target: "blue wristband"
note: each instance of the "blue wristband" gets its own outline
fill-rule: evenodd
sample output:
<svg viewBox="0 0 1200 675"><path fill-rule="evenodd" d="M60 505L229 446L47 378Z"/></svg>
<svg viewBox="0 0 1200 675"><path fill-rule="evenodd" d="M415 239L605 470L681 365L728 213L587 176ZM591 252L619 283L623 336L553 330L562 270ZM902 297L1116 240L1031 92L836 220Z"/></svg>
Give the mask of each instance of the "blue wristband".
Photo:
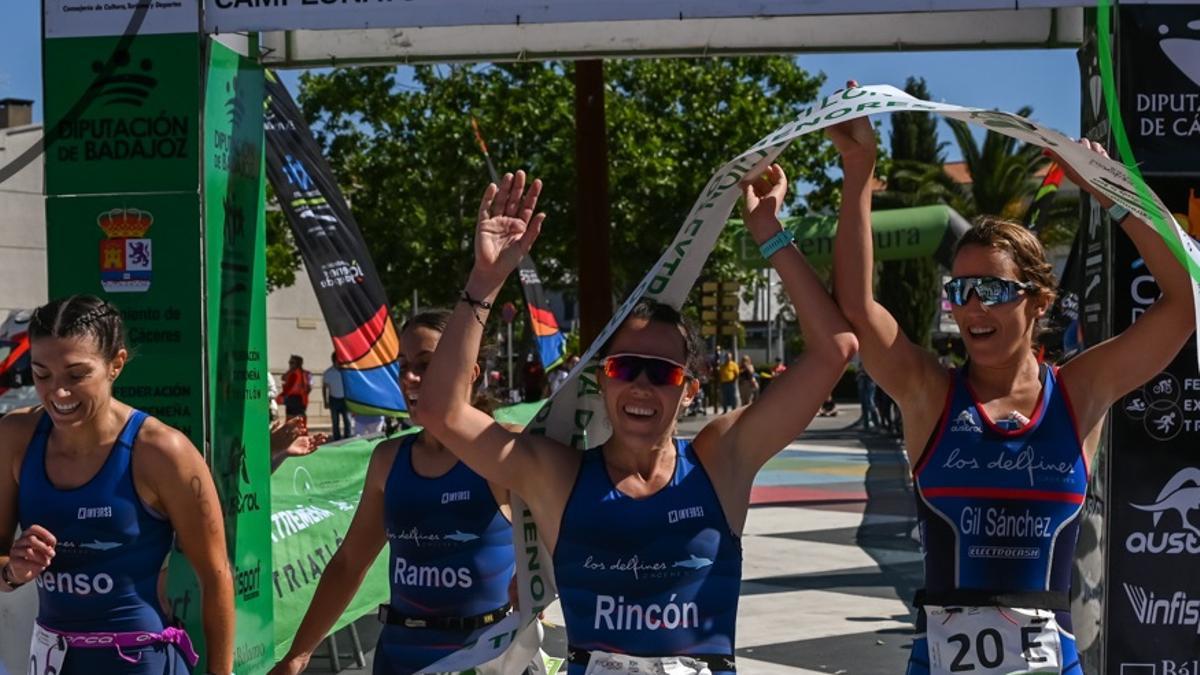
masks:
<svg viewBox="0 0 1200 675"><path fill-rule="evenodd" d="M768 259L776 253L792 243L795 239L794 233L788 230L782 230L760 246L760 252L764 259Z"/></svg>
<svg viewBox="0 0 1200 675"><path fill-rule="evenodd" d="M1107 211L1111 221L1115 224L1120 224L1124 219L1130 215L1130 211L1119 204L1114 203Z"/></svg>

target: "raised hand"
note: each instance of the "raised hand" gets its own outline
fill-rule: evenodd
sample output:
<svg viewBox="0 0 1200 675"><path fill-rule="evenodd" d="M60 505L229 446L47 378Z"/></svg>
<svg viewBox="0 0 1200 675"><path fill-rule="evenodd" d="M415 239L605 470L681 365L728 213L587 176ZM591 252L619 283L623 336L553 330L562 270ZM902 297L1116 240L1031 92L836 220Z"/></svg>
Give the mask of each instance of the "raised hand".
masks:
<svg viewBox="0 0 1200 675"><path fill-rule="evenodd" d="M1083 190L1087 192L1100 203L1102 207L1107 209L1112 206L1113 201L1097 190L1081 177L1079 173L1062 159L1059 155L1052 150L1048 149L1043 152L1062 168L1067 179ZM1081 146L1106 158L1108 157L1107 151L1102 144L1086 138L1082 138L1077 141Z"/></svg>
<svg viewBox="0 0 1200 675"><path fill-rule="evenodd" d="M285 421L277 420L270 425L270 447L273 452L283 451L299 438L305 436L303 421L300 417L294 417Z"/></svg>
<svg viewBox="0 0 1200 675"><path fill-rule="evenodd" d="M771 164L756 180L743 182L741 186L744 200L743 209L743 217L746 226L757 243L762 244L782 229L778 217L787 191L787 178L782 168L777 164Z"/></svg>
<svg viewBox="0 0 1200 675"><path fill-rule="evenodd" d="M843 158L843 162L860 161L867 161L874 162L877 151L877 141L875 131L866 115L826 128L826 132ZM851 80L846 83L848 88L858 87L857 81Z"/></svg>
<svg viewBox="0 0 1200 675"><path fill-rule="evenodd" d="M57 540L49 531L38 525L34 525L26 529L10 548L7 576L11 581L22 584L31 581L49 567L54 557Z"/></svg>
<svg viewBox="0 0 1200 675"><path fill-rule="evenodd" d="M475 241L475 265L473 274L497 286L514 270L523 256L527 254L538 237L545 213L533 214L542 188L541 180L534 180L526 192L526 175L522 170L512 174L505 174L499 186L492 183L486 189L480 204Z"/></svg>

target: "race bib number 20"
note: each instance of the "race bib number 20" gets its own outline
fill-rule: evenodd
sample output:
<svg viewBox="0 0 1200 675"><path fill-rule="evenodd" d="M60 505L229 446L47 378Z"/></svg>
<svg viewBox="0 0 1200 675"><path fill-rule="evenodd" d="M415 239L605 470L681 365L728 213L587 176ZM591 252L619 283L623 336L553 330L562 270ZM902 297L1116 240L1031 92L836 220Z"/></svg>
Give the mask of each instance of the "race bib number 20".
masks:
<svg viewBox="0 0 1200 675"><path fill-rule="evenodd" d="M60 673L67 650L67 644L63 638L46 630L41 626L35 623L34 631L32 637L27 675L56 675Z"/></svg>
<svg viewBox="0 0 1200 675"><path fill-rule="evenodd" d="M991 673L1012 675L1030 673L1061 673L1062 652L1057 621L1053 611L988 607L949 608L925 606L931 672L935 675L951 675L959 673Z"/></svg>

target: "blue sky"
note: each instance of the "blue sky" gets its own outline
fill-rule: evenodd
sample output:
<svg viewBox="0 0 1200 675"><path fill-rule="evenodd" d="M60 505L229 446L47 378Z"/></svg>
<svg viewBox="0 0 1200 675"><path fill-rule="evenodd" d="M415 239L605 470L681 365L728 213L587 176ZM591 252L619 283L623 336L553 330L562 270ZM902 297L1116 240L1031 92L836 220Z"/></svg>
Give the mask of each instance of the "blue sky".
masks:
<svg viewBox="0 0 1200 675"><path fill-rule="evenodd" d="M957 104L1014 111L1024 105L1033 106L1033 119L1073 136L1078 135L1080 95L1074 50L1030 50L1026 51L930 52L900 52L857 54L816 54L798 56L801 65L811 71L822 71L828 76L827 89L832 91L846 79L853 78L864 84L891 84L902 86L908 75L924 76L935 99ZM35 99L34 119L42 120L41 98L40 3L26 0L10 1L6 3L5 20L0 27L0 97ZM294 91L297 75L287 72L284 79ZM948 128L943 123L941 131L944 140L951 140ZM958 157L952 142L947 152L951 160Z"/></svg>

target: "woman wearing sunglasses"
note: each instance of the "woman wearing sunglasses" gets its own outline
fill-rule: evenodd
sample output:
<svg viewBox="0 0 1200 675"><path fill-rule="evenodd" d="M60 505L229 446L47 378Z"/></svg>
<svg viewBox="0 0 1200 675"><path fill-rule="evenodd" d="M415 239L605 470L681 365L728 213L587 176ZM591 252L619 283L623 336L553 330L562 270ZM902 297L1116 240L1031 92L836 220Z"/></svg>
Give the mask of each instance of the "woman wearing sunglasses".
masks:
<svg viewBox="0 0 1200 675"><path fill-rule="evenodd" d="M1070 179L1100 202L1131 238L1162 287L1162 298L1122 334L1091 348L1057 370L1038 361L1034 352L1035 327L1052 302L1056 283L1038 238L1020 225L986 217L960 240L945 289L970 360L962 369L946 369L933 354L914 345L899 329L896 320L872 297L871 182L877 140L870 124L863 118L834 127L830 133L842 157L845 177L842 215L834 246L836 298L855 329L867 370L902 409L906 447L914 474L925 561L925 587L918 595L917 633L908 669L909 674L962 672L1082 672L1073 637L1068 597L1072 562L1088 478L1104 415L1112 403L1166 367L1194 330L1188 275L1153 231L1087 185L1071 168L1060 162ZM1080 141L1102 155L1101 146Z"/></svg>
<svg viewBox="0 0 1200 675"><path fill-rule="evenodd" d="M291 675L305 671L312 653L356 594L366 573L386 543L389 547L388 573L391 591L389 603L379 608L379 619L383 624L373 668L378 675L404 675L417 672L463 647L475 632L503 618L509 609L509 589L515 568L508 492L479 476L451 454L436 436L426 431L385 441L374 450L367 473L362 497L344 540L323 573L310 606L284 659L271 671L271 675ZM423 376L445 328L450 312L432 309L410 318L401 329L401 389L413 415L424 403L421 393ZM471 386L480 370L473 360L463 384L454 393L462 403L490 418L488 401L470 401Z"/></svg>
<svg viewBox="0 0 1200 675"><path fill-rule="evenodd" d="M535 180L526 194L524 173L507 174L499 187L489 184L480 206L473 270L430 367L417 419L483 476L526 497L541 537L552 554L566 622L570 674L649 672L644 666L667 657L684 657L694 673L705 667L714 674L734 672L735 627L741 572L740 534L746 517L752 480L763 464L804 430L854 351L856 341L833 301L775 218L786 191L786 176L773 165L754 186L744 186L747 227L779 274L796 309L808 349L758 401L715 419L690 442L675 438L675 420L697 393L696 373L702 358L697 337L674 308L649 301L640 302L605 346L599 383L612 435L603 445L583 453L547 437L513 433L466 405L456 393L468 385L491 301L539 234L544 214L533 215L542 184Z"/></svg>

